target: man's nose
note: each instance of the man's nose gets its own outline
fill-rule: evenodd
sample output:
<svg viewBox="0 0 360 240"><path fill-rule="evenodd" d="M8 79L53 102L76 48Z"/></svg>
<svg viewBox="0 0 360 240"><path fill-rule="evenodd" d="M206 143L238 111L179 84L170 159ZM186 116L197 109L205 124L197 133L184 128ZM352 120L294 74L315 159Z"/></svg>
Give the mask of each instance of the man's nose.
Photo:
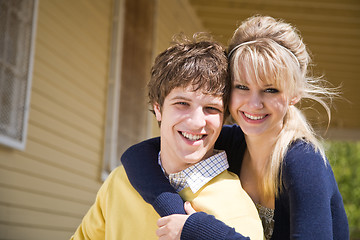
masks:
<svg viewBox="0 0 360 240"><path fill-rule="evenodd" d="M205 126L206 124L206 114L205 114L203 109L201 108L195 108L190 117L190 119L191 127L195 129L201 128Z"/></svg>

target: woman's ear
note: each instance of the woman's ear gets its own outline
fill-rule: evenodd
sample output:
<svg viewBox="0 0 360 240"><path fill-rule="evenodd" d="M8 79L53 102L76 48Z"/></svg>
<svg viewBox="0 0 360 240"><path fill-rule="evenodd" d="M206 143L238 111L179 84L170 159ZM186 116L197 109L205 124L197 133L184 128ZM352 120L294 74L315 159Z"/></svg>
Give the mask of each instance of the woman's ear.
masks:
<svg viewBox="0 0 360 240"><path fill-rule="evenodd" d="M155 103L153 106L153 107L157 121L160 122L161 122L161 111L160 107L158 103Z"/></svg>
<svg viewBox="0 0 360 240"><path fill-rule="evenodd" d="M290 105L294 105L300 101L301 97L300 96L297 96L293 97L290 101Z"/></svg>

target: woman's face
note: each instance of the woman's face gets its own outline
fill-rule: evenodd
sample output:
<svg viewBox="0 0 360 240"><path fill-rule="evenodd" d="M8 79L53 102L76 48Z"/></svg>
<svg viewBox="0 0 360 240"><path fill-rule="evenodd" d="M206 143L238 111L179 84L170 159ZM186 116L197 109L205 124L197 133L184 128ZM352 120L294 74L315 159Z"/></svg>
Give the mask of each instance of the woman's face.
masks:
<svg viewBox="0 0 360 240"><path fill-rule="evenodd" d="M230 112L235 121L237 122L247 136L277 136L283 127L283 121L290 103L289 99L283 91L277 88L272 84L259 84L250 79L246 79L243 83L238 80L234 80L229 107Z"/></svg>

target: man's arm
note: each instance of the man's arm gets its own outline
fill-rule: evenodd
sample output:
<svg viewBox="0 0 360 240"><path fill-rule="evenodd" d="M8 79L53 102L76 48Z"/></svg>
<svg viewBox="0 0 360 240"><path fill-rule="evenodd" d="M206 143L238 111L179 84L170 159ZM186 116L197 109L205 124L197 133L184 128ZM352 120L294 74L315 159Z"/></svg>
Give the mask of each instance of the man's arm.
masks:
<svg viewBox="0 0 360 240"><path fill-rule="evenodd" d="M96 199L94 203L83 218L80 224L74 234L70 239L71 240L99 239L105 239L105 220L103 210L105 203L104 198L105 200L108 189L109 180L108 178L100 188L96 196Z"/></svg>

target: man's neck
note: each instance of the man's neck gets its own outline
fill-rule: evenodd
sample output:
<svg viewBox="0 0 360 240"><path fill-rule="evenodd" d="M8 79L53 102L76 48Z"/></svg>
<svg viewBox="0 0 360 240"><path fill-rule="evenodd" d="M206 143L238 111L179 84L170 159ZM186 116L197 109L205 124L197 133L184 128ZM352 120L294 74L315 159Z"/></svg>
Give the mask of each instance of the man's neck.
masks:
<svg viewBox="0 0 360 240"><path fill-rule="evenodd" d="M179 172L174 173L170 174L166 174L164 168L163 170L168 179L169 179L170 183L174 188L178 192L187 187L190 187L194 194L196 192L209 181L216 176L225 170L229 167L225 151L221 151L215 150L213 155L208 158L202 160ZM159 163L161 166L160 156L159 158Z"/></svg>
<svg viewBox="0 0 360 240"><path fill-rule="evenodd" d="M170 154L165 151L161 151L160 153L160 157L161 165L167 175L179 172L192 166L203 160L204 160L214 155L215 153L214 149L212 149L209 153L204 156L197 161L192 160L191 163L186 162L186 159L178 159L172 158Z"/></svg>

